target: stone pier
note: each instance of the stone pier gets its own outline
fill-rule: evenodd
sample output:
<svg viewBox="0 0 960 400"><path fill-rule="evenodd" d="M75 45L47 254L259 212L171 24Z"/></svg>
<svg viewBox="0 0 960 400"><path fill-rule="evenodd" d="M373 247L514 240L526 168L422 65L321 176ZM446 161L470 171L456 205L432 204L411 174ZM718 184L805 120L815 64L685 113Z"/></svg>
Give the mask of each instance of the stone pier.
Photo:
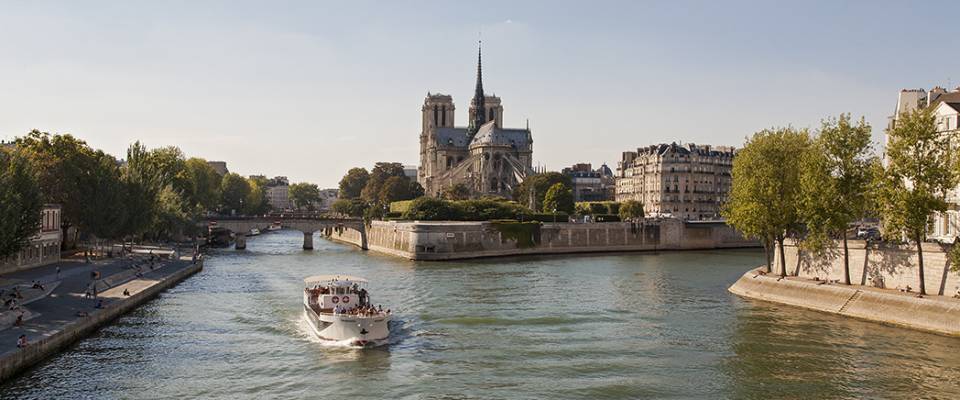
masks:
<svg viewBox="0 0 960 400"><path fill-rule="evenodd" d="M303 232L304 238L303 245L303 249L306 250L313 250L313 232Z"/></svg>
<svg viewBox="0 0 960 400"><path fill-rule="evenodd" d="M235 238L235 249L238 250L245 250L246 246L246 236L241 234L237 234Z"/></svg>

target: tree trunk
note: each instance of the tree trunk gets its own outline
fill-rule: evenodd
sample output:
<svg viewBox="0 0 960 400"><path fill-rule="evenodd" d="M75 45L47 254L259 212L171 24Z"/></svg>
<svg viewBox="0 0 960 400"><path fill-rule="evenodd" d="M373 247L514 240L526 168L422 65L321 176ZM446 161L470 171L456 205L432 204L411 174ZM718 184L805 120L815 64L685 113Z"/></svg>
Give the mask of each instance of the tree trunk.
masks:
<svg viewBox="0 0 960 400"><path fill-rule="evenodd" d="M772 251L772 247L769 239L764 239L763 244L765 252L766 262L766 272L771 274L772 270L772 257L771 253Z"/></svg>
<svg viewBox="0 0 960 400"><path fill-rule="evenodd" d="M851 285L850 277L849 258L848 240L847 239L846 231L844 230L842 234L842 238L844 255L844 281L846 285Z"/></svg>
<svg viewBox="0 0 960 400"><path fill-rule="evenodd" d="M915 239L917 246L918 256L919 286L919 293L922 295L926 295L925 287L924 268L923 256L921 235L918 234Z"/></svg>
<svg viewBox="0 0 960 400"><path fill-rule="evenodd" d="M784 238L780 236L777 240L779 246L780 254L781 277L787 277L785 258L784 245Z"/></svg>

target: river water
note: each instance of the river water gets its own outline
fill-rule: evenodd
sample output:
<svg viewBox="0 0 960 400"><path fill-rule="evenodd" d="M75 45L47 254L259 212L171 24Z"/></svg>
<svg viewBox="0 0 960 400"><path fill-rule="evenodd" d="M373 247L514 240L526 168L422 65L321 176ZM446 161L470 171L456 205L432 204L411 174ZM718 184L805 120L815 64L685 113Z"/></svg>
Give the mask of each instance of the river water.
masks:
<svg viewBox="0 0 960 400"><path fill-rule="evenodd" d="M510 258L471 261L421 263L392 258L317 239L315 251L300 251L302 236L299 232L278 232L250 239L246 251L221 250L210 254L203 271L59 355L0 387L0 398L317 398L333 396L346 399L705 398L958 398L960 394L960 340L741 299L725 290L744 270L762 263L762 254L752 250ZM346 273L370 278L373 301L394 310L393 337L387 346L363 350L326 345L311 337L300 320L302 277L324 273Z"/></svg>

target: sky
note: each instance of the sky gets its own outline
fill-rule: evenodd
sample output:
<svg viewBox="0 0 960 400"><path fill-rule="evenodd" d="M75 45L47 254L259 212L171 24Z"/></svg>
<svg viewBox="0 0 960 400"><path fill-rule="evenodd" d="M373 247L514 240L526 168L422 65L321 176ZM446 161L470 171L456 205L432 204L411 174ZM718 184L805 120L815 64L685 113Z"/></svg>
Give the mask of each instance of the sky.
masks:
<svg viewBox="0 0 960 400"><path fill-rule="evenodd" d="M606 163L614 170L622 152L653 144L674 142L741 146L750 134L775 125L817 129L823 118L847 112L870 122L878 146L900 89L960 86L960 38L955 31L960 2L786 1L625 1L487 1L477 3L442 1L260 1L64 1L0 1L0 139L10 140L33 129L55 133L70 133L122 159L128 145L139 139L150 147L176 145L189 156L226 161L231 172L280 176L333 188L348 168L389 160L415 166L419 161L420 110L427 92L451 94L457 107L456 125L465 125L475 82L477 42L482 37L484 90L502 97L505 127L531 127L534 143L534 164L555 170L580 162Z"/></svg>

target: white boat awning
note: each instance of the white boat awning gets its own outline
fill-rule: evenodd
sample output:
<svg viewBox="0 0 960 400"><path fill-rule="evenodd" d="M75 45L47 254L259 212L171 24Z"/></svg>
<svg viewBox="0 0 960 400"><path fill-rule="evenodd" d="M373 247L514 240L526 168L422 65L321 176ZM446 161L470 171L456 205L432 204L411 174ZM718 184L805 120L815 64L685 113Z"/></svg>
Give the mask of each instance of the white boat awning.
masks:
<svg viewBox="0 0 960 400"><path fill-rule="evenodd" d="M305 278L304 282L306 286L313 286L317 284L335 282L348 284L357 283L367 283L368 281L364 278L346 275L318 275Z"/></svg>

